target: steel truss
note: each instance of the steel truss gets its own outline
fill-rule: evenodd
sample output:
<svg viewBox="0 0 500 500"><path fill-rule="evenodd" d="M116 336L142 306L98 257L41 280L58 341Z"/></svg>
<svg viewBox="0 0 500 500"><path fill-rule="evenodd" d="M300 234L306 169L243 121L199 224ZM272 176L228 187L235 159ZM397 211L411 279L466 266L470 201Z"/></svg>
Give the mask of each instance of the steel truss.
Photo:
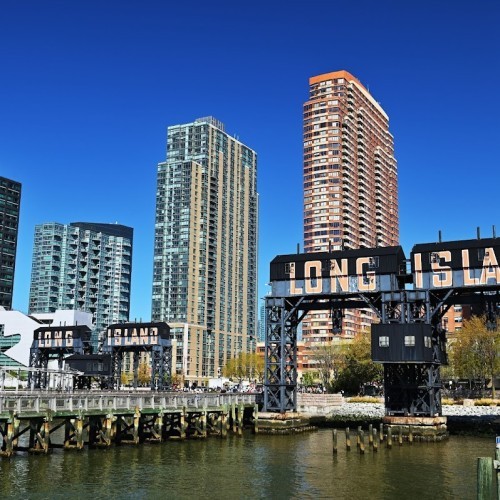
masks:
<svg viewBox="0 0 500 500"><path fill-rule="evenodd" d="M103 352L111 354L111 379L108 385L118 390L121 384L121 377L123 370L123 359L126 353L132 353L133 357L133 387L137 388L138 384L139 366L139 358L141 352L149 352L151 373L150 384L151 389L158 390L166 390L170 385L172 358L172 347L160 345L142 346L115 346L103 345Z"/></svg>
<svg viewBox="0 0 500 500"><path fill-rule="evenodd" d="M333 332L338 334L344 309L368 308L374 311L382 324L402 324L423 323L431 326L433 354L432 363L384 363L384 389L386 410L387 414L432 416L441 415L441 391L440 364L447 364L446 347L446 333L441 324L442 317L453 304L474 304L478 313L485 311L489 328L496 326L500 308L500 292L496 289L485 290L479 287L468 287L439 290L400 290L388 292L356 293L343 296L335 295L305 295L290 297L266 296L266 307L264 411L283 413L296 410L297 374L297 328L308 311L328 310L332 319Z"/></svg>
<svg viewBox="0 0 500 500"><path fill-rule="evenodd" d="M29 367L38 369L34 371L29 371L28 378L28 387L35 389L47 389L49 386L49 381L50 377L48 368L49 360L57 359L58 365L58 372L62 373L63 371L64 358L72 354L85 354L90 350L86 348L72 348L66 347L45 349L37 347L32 347L30 350Z"/></svg>

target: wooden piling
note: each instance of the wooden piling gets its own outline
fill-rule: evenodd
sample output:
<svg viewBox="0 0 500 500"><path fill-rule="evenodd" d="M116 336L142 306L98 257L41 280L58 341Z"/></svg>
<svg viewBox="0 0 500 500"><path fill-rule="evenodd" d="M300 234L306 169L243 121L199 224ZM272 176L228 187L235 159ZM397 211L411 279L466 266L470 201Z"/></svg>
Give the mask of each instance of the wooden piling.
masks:
<svg viewBox="0 0 500 500"><path fill-rule="evenodd" d="M346 437L346 450L349 451L350 451L351 447L350 430L349 427L346 427L345 431Z"/></svg>
<svg viewBox="0 0 500 500"><path fill-rule="evenodd" d="M369 424L368 434L369 446L372 447L373 445L373 425L371 424Z"/></svg>
<svg viewBox="0 0 500 500"><path fill-rule="evenodd" d="M378 444L377 429L373 429L372 434L373 432L373 451L376 452L378 451Z"/></svg>
<svg viewBox="0 0 500 500"><path fill-rule="evenodd" d="M336 454L338 450L337 449L337 430L335 429L333 429L333 453Z"/></svg>
<svg viewBox="0 0 500 500"><path fill-rule="evenodd" d="M236 407L235 403L232 403L231 406L231 410L232 428L232 432L235 434L237 432L236 415Z"/></svg>
<svg viewBox="0 0 500 500"><path fill-rule="evenodd" d="M493 459L490 457L479 457L477 465L477 500L490 500L493 496Z"/></svg>
<svg viewBox="0 0 500 500"><path fill-rule="evenodd" d="M14 448L13 446L14 426L13 419L7 423L7 431L6 433L4 445L5 449L2 453L3 456L10 457L13 455Z"/></svg>
<svg viewBox="0 0 500 500"><path fill-rule="evenodd" d="M207 436L207 412L205 409L201 414L200 420L201 436L202 438L206 438Z"/></svg>
<svg viewBox="0 0 500 500"><path fill-rule="evenodd" d="M414 444L413 443L413 432L412 427L413 426L409 425L409 429L408 440L410 445Z"/></svg>
<svg viewBox="0 0 500 500"><path fill-rule="evenodd" d="M84 447L83 436L83 420L81 417L76 419L75 426L75 430L76 448L81 451Z"/></svg>
<svg viewBox="0 0 500 500"><path fill-rule="evenodd" d="M160 411L155 420L153 426L153 433L156 440L156 441L161 442L163 441L163 411Z"/></svg>
<svg viewBox="0 0 500 500"><path fill-rule="evenodd" d="M238 436L242 436L243 432L244 420L244 405L239 405L237 415L238 413L237 428L237 432Z"/></svg>
<svg viewBox="0 0 500 500"><path fill-rule="evenodd" d="M403 435L402 428L400 425L398 435L398 442L401 447L403 443Z"/></svg>
<svg viewBox="0 0 500 500"><path fill-rule="evenodd" d="M258 405L256 404L255 403L253 413L254 429L254 433L257 434L258 434Z"/></svg>
<svg viewBox="0 0 500 500"><path fill-rule="evenodd" d="M388 426L387 433L387 448L391 449L392 447L392 430L390 426Z"/></svg>
<svg viewBox="0 0 500 500"><path fill-rule="evenodd" d="M139 430L141 413L139 408L137 406L135 409L133 420L133 443L135 444L139 444Z"/></svg>
<svg viewBox="0 0 500 500"><path fill-rule="evenodd" d="M360 440L361 426L358 426L357 429L357 448L361 447L360 446Z"/></svg>
<svg viewBox="0 0 500 500"><path fill-rule="evenodd" d="M360 453L363 454L365 453L365 446L364 431L362 430L359 431L360 443Z"/></svg>
<svg viewBox="0 0 500 500"><path fill-rule="evenodd" d="M227 421L226 423L227 415L227 405L223 406L222 411L220 417L220 423L221 427L220 428L220 432L221 438L226 438L227 436Z"/></svg>
<svg viewBox="0 0 500 500"><path fill-rule="evenodd" d="M183 407L183 409L180 415L180 426L179 424L180 430L180 439L182 440L186 439L186 431L187 427L186 420L186 407Z"/></svg>
<svg viewBox="0 0 500 500"><path fill-rule="evenodd" d="M12 417L13 423L13 430L12 445L14 449L18 446L18 442L20 425L21 421L17 418L16 417Z"/></svg>
<svg viewBox="0 0 500 500"><path fill-rule="evenodd" d="M379 433L380 437L380 442L382 443L384 440L384 425L381 421L380 425L380 429Z"/></svg>

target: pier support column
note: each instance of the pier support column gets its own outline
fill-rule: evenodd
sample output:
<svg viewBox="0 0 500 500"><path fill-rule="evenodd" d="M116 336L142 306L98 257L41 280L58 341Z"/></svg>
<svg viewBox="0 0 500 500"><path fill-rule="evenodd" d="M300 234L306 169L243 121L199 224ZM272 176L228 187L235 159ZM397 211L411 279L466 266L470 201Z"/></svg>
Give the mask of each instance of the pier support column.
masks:
<svg viewBox="0 0 500 500"><path fill-rule="evenodd" d="M84 447L83 436L83 419L81 416L76 419L75 426L75 430L76 448L81 451Z"/></svg>
<svg viewBox="0 0 500 500"><path fill-rule="evenodd" d="M4 450L2 450L1 455L7 457L11 457L14 452L14 444L13 446L14 438L13 440L14 434L14 424L13 419L10 419L6 425L4 437Z"/></svg>
<svg viewBox="0 0 500 500"><path fill-rule="evenodd" d="M180 439L182 440L186 439L186 431L187 427L186 418L186 407L183 407L182 413L180 415Z"/></svg>
<svg viewBox="0 0 500 500"><path fill-rule="evenodd" d="M19 431L21 421L17 418L13 416L13 432L12 443L13 449L16 449L18 445L18 441Z"/></svg>
<svg viewBox="0 0 500 500"><path fill-rule="evenodd" d="M109 446L111 445L113 429L113 416L112 414L108 414L104 419L102 428L101 435L102 444L105 446Z"/></svg>
<svg viewBox="0 0 500 500"><path fill-rule="evenodd" d="M205 410L201 413L200 420L201 436L202 438L206 438L207 436L207 411Z"/></svg>
<svg viewBox="0 0 500 500"><path fill-rule="evenodd" d="M232 432L235 433L237 432L236 412L236 407L235 403L232 403L231 406L231 412L232 428Z"/></svg>
<svg viewBox="0 0 500 500"><path fill-rule="evenodd" d="M139 433L140 421L141 413L139 408L136 408L135 410L133 424L133 443L135 444L139 444Z"/></svg>
<svg viewBox="0 0 500 500"><path fill-rule="evenodd" d="M237 417L237 435L241 437L243 433L244 417L244 405L240 405L238 406Z"/></svg>
<svg viewBox="0 0 500 500"><path fill-rule="evenodd" d="M48 453L50 446L50 417L48 416L43 419L30 419L30 426L29 451L33 453Z"/></svg>
<svg viewBox="0 0 500 500"><path fill-rule="evenodd" d="M254 405L253 414L254 430L254 434L258 434L258 405L256 404Z"/></svg>
<svg viewBox="0 0 500 500"><path fill-rule="evenodd" d="M160 411L155 420L152 429L152 433L154 437L157 442L162 442L163 440L163 411Z"/></svg>
<svg viewBox="0 0 500 500"><path fill-rule="evenodd" d="M220 415L221 429L221 437L226 439L227 435L227 429L228 431L227 422L228 408L226 404L222 408L221 417Z"/></svg>

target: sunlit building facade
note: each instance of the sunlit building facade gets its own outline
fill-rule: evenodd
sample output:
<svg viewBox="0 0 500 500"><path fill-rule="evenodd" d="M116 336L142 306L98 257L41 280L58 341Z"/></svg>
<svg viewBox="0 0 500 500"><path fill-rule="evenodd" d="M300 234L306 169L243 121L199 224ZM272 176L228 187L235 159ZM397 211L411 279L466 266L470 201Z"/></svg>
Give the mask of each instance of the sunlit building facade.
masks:
<svg viewBox="0 0 500 500"><path fill-rule="evenodd" d="M389 129L389 118L380 105L358 79L346 71L338 71L312 77L309 81L309 99L303 106L304 170L304 252L315 252L399 245L399 236L397 164L394 154L394 141ZM303 338L305 342L328 342L334 339L328 312L309 313L303 321ZM345 312L342 328L342 336L353 337L358 331L369 328L374 316L368 311L351 310Z"/></svg>
<svg viewBox="0 0 500 500"><path fill-rule="evenodd" d="M176 372L188 382L206 383L208 378L217 376L227 361L240 353L253 349L257 334L257 234L258 212L257 177L257 155L253 150L225 132L224 125L212 117L205 117L190 123L167 127L167 160L158 165L152 309L152 321L166 321L177 341Z"/></svg>
<svg viewBox="0 0 500 500"><path fill-rule="evenodd" d="M36 225L35 232L29 304L29 313L51 313L59 309L71 309L92 313L93 333L93 344L97 345L97 336L106 330L108 325L129 320L132 261L133 229L124 225L76 222L71 224L49 223Z"/></svg>

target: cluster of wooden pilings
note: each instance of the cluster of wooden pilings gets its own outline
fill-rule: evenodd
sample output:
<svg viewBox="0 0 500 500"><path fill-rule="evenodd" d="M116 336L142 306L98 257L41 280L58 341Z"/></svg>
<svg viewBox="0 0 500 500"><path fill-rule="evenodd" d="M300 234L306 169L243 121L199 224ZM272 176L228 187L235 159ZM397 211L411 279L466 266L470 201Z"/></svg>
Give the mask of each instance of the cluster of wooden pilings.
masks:
<svg viewBox="0 0 500 500"><path fill-rule="evenodd" d="M345 428L345 450L350 451L352 447L352 443L355 442L356 448L361 454L365 454L366 446L375 452L382 446L390 449L395 445L401 446L405 443L412 445L415 442L419 442L440 441L440 436L435 433L431 436L422 434L419 429L414 429L411 425L407 426L397 426L385 425L382 422L378 427L370 424L367 430L363 430L360 425L353 433L349 427ZM338 453L338 439L339 431L333 428L333 453Z"/></svg>
<svg viewBox="0 0 500 500"><path fill-rule="evenodd" d="M86 400L86 404L75 405L73 400L68 399L64 408L54 405L54 409L41 409L34 406L31 411L10 411L0 416L0 456L9 457L20 451L35 453L48 453L55 448L82 450L86 447L106 448L114 445L150 443L159 443L170 440L201 439L213 436L224 438L230 433L241 436L245 427L249 428L258 433L258 406L250 400L224 399L200 400L195 398L180 400L192 404L172 407L158 407L150 397L148 406L144 398L136 399L143 404L136 406L131 406L129 397L123 405L113 404L107 406Z"/></svg>

